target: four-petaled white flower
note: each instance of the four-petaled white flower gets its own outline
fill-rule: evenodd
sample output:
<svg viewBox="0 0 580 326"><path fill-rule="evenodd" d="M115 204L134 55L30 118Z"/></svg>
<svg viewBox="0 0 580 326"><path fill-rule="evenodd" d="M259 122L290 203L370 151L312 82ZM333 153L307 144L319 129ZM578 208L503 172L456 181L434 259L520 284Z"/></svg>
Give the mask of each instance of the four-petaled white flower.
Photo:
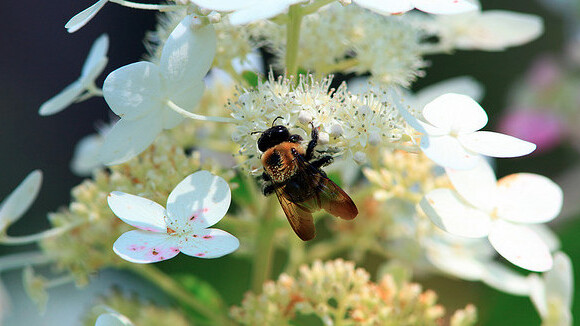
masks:
<svg viewBox="0 0 580 326"><path fill-rule="evenodd" d="M189 0L193 3L202 8L222 12L232 12L228 15L230 24L237 25L247 24L259 20L271 18L286 12L290 6L299 3L306 2L309 0L246 0L242 1L238 0Z"/></svg>
<svg viewBox="0 0 580 326"><path fill-rule="evenodd" d="M112 110L121 118L105 136L100 158L103 163L109 165L122 163L139 154L149 146L163 129L171 129L183 121L184 117L171 109L170 105L176 105L189 111L196 107L203 94L204 88L203 78L210 68L216 51L216 36L212 25L202 25L200 18L187 15L171 33L163 48L159 65L143 61L127 65L112 72L106 79L103 86L104 98Z"/></svg>
<svg viewBox="0 0 580 326"><path fill-rule="evenodd" d="M564 326L573 325L573 320L571 311L574 285L574 277L571 259L565 254L561 252L557 252L554 256L554 268L543 274L542 278L535 274L530 275L531 291L530 297L533 303L540 315L543 321L542 325L560 325Z"/></svg>
<svg viewBox="0 0 580 326"><path fill-rule="evenodd" d="M8 227L20 218L28 209L32 204L36 198L40 189L42 182L42 172L39 170L34 170L19 184L17 188L8 195L0 204L0 233L4 233Z"/></svg>
<svg viewBox="0 0 580 326"><path fill-rule="evenodd" d="M536 224L550 221L558 215L562 207L563 195L560 187L547 178L536 174L522 173L509 175L497 181L494 173L488 163L481 159L479 164L471 170L459 170L445 169L455 189L435 189L425 195L420 204L423 210L433 223L449 233L461 236L475 238L487 237L497 252L513 264L532 271L546 271L552 267L552 259L549 246L528 224Z"/></svg>
<svg viewBox="0 0 580 326"><path fill-rule="evenodd" d="M479 8L474 3L468 0L352 0L353 3L382 15L391 15L400 14L415 9L433 14L457 14L476 10Z"/></svg>
<svg viewBox="0 0 580 326"><path fill-rule="evenodd" d="M178 184L168 197L166 209L152 201L141 197L120 192L112 192L108 198L108 203L112 211L125 222L140 229L129 231L121 235L114 244L114 252L125 260L136 263L151 263L169 259L181 252L188 255L203 258L217 258L235 251L239 246L239 240L229 233L219 229L207 228L219 222L226 213L229 207L231 199L231 193L228 185L225 180L206 171L199 171L188 176Z"/></svg>
<svg viewBox="0 0 580 326"><path fill-rule="evenodd" d="M90 98L101 93L95 85L95 81L103 71L108 61L107 53L109 44L109 40L107 35L103 34L94 42L82 68L81 75L78 80L68 86L58 94L41 105L39 110L39 114L44 116L58 113L73 103Z"/></svg>
<svg viewBox="0 0 580 326"><path fill-rule="evenodd" d="M543 33L544 28L542 19L535 15L500 10L478 11L457 15L442 15L435 18L435 28L440 36L442 43L446 44L450 47L458 49L471 50L502 51L509 47L522 45L535 39Z"/></svg>
<svg viewBox="0 0 580 326"><path fill-rule="evenodd" d="M477 165L480 155L496 157L515 157L529 154L536 148L535 144L504 134L487 131L477 131L487 124L488 118L486 113L477 102L468 96L459 94L450 93L440 96L426 105L421 113L426 121L419 120L400 107L401 114L410 125L424 134L421 140L421 150L434 162L442 166L455 169L471 169Z"/></svg>

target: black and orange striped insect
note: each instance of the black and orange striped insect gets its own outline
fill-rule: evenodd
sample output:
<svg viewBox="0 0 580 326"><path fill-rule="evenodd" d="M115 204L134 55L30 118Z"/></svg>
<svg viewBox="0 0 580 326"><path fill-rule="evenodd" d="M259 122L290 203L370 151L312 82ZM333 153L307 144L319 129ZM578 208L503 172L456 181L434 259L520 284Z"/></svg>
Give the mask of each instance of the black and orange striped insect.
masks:
<svg viewBox="0 0 580 326"><path fill-rule="evenodd" d="M311 133L311 138L305 150L300 144L303 138L296 134L290 134L289 130L283 125L275 125L261 133L257 142L259 150L263 153L261 159L264 169L262 177L266 182L263 191L264 195L275 193L291 226L300 239L307 241L315 237L315 230L312 213L322 209L335 216L348 220L354 219L358 213L358 209L352 200L341 188L328 178L325 172L320 168L331 163L333 158L328 155L314 159L314 150L318 141L318 130L313 127Z"/></svg>

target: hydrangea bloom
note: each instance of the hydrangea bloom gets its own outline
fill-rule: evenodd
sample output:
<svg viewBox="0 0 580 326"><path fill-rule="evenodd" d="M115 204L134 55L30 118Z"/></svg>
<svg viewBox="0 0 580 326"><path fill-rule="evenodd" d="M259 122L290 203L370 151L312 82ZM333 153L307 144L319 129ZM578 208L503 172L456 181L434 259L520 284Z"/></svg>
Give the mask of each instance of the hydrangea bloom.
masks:
<svg viewBox="0 0 580 326"><path fill-rule="evenodd" d="M219 229L207 228L218 222L226 213L229 207L231 199L231 193L228 185L225 180L206 171L199 171L188 176L175 187L168 197L166 209L153 201L137 196L115 191L108 196L108 203L112 211L125 222L140 229L126 232L120 236L113 246L114 252L125 260L136 263L151 263L169 259L181 252L188 255L203 258L217 258L235 251L239 246L239 240L232 235Z"/></svg>
<svg viewBox="0 0 580 326"><path fill-rule="evenodd" d="M489 131L477 131L486 125L488 120L487 115L478 103L468 96L459 94L449 93L437 98L426 105L423 109L422 114L426 121L418 120L400 107L401 113L408 123L419 131L425 134L421 140L421 149L428 157L441 166L457 169L471 169L479 163L479 154L495 157L515 157L529 154L535 149L536 145L511 136Z"/></svg>
<svg viewBox="0 0 580 326"><path fill-rule="evenodd" d="M68 86L58 94L49 100L42 104L39 110L39 115L50 115L58 113L73 103L92 97L100 92L95 85L95 81L103 71L108 61L107 53L109 44L108 35L104 34L95 40L84 64L79 79Z"/></svg>
<svg viewBox="0 0 580 326"><path fill-rule="evenodd" d="M466 0L351 0L356 4L362 7L383 15L401 14L408 11L415 9L434 14L456 14L476 10L477 6L473 2Z"/></svg>
<svg viewBox="0 0 580 326"><path fill-rule="evenodd" d="M0 233L2 233L13 223L21 217L32 204L36 198L40 189L42 181L42 172L39 170L34 170L21 182L17 188L0 203Z"/></svg>
<svg viewBox="0 0 580 326"><path fill-rule="evenodd" d="M421 203L421 207L429 217L437 226L450 233L461 236L475 238L487 237L498 253L514 264L531 271L546 271L552 267L552 259L548 245L534 230L526 225L548 222L558 215L562 207L563 195L560 187L547 178L536 174L520 173L507 176L497 181L492 168L481 158L480 163L473 170L446 170L455 189L435 189L426 194Z"/></svg>
<svg viewBox="0 0 580 326"><path fill-rule="evenodd" d="M211 66L216 50L216 42L215 31L211 25L202 26L199 18L192 16L186 16L173 31L164 45L159 65L143 61L127 65L112 72L106 79L103 86L104 97L111 109L121 118L106 135L101 152L101 161L109 165L122 163L137 155L149 146L163 129L171 129L183 121L184 117L171 109L172 104L191 111L200 100L204 90L203 78Z"/></svg>
<svg viewBox="0 0 580 326"><path fill-rule="evenodd" d="M205 9L213 10L223 12L233 12L228 16L231 24L236 25L248 24L254 21L271 18L279 14L286 12L290 6L299 3L305 2L308 0L247 0L243 1L235 0L189 0L193 3Z"/></svg>

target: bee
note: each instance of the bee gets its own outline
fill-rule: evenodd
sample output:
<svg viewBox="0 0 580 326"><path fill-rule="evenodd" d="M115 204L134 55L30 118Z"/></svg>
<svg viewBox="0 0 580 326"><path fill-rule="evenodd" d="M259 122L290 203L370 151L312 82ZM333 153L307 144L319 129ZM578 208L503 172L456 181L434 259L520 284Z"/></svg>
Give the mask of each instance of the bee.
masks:
<svg viewBox="0 0 580 326"><path fill-rule="evenodd" d="M296 134L290 134L289 130L283 125L274 125L275 119L272 127L262 132L257 142L258 148L262 153L261 159L264 170L262 177L265 181L263 192L266 196L275 193L292 228L299 238L305 241L311 240L315 235L315 230L312 213L322 209L335 216L348 220L354 219L358 213L358 209L352 200L341 188L328 178L325 172L320 168L331 163L333 159L330 155L314 158L314 151L318 141L318 131L312 125L311 138L305 150L300 144L303 138Z"/></svg>

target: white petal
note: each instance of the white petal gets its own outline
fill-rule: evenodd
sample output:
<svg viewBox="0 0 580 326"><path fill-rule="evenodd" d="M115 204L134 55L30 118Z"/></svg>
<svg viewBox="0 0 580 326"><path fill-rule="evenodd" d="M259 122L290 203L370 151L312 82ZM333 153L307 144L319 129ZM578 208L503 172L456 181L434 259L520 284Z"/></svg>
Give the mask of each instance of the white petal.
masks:
<svg viewBox="0 0 580 326"><path fill-rule="evenodd" d="M40 189L42 182L42 172L39 170L35 170L30 173L27 176L0 204L0 231L5 230L6 227L20 218L28 209L32 204L36 198Z"/></svg>
<svg viewBox="0 0 580 326"><path fill-rule="evenodd" d="M463 134L473 132L482 128L486 125L488 120L486 112L482 109L480 105L468 96L460 94L450 93L439 96L425 106L422 113L426 120L434 126L451 132Z"/></svg>
<svg viewBox="0 0 580 326"><path fill-rule="evenodd" d="M117 191L109 193L107 200L109 206L114 214L126 223L143 230L149 231L167 233L167 225L165 221L165 208L157 203L148 199L141 197Z"/></svg>
<svg viewBox="0 0 580 326"><path fill-rule="evenodd" d="M232 25L242 25L250 23L255 21L260 20L271 18L276 16L279 14L287 12L288 8L291 4L284 1L275 1L265 2L265 1L250 7L248 7L237 11L229 15L229 20Z"/></svg>
<svg viewBox="0 0 580 326"><path fill-rule="evenodd" d="M246 0L242 1L236 0L189 0L193 3L197 5L202 8L211 10L220 11L226 11L224 12L239 10L259 3L264 0Z"/></svg>
<svg viewBox="0 0 580 326"><path fill-rule="evenodd" d="M522 296L529 295L531 290L531 287L528 279L513 270L495 262L489 262L486 266L486 272L482 280L486 284L496 289L509 294Z"/></svg>
<svg viewBox="0 0 580 326"><path fill-rule="evenodd" d="M536 145L532 143L507 135L499 133L487 131L479 131L471 134L459 135L458 138L462 145L471 151L479 153L483 155L495 157L517 157L529 154L536 149Z"/></svg>
<svg viewBox="0 0 580 326"><path fill-rule="evenodd" d="M433 135L437 136L446 134L447 132L422 121L418 119L414 116L407 110L402 105L398 105L397 107L401 116L403 117L408 124L416 130L426 135Z"/></svg>
<svg viewBox="0 0 580 326"><path fill-rule="evenodd" d="M143 152L154 141L156 137L162 130L162 120L154 116L132 121L122 119L117 122L106 135L99 155L99 160L106 165L115 165L125 162Z"/></svg>
<svg viewBox="0 0 580 326"><path fill-rule="evenodd" d="M94 17L98 12L109 0L100 0L94 4L86 9L82 11L70 19L65 25L65 27L69 33L73 33L80 29Z"/></svg>
<svg viewBox="0 0 580 326"><path fill-rule="evenodd" d="M99 315L96 321L95 326L133 326L133 325L130 320L126 317L118 313L105 313L100 315Z"/></svg>
<svg viewBox="0 0 580 326"><path fill-rule="evenodd" d="M75 81L64 89L59 93L52 98L42 104L39 110L39 115L46 116L55 114L63 110L74 102L83 92L84 88L80 81Z"/></svg>
<svg viewBox="0 0 580 326"><path fill-rule="evenodd" d="M468 151L459 143L455 137L444 135L445 136L422 137L420 146L425 155L435 162L435 163L444 167L460 170L461 169L472 169L479 163L479 154Z"/></svg>
<svg viewBox="0 0 580 326"><path fill-rule="evenodd" d="M563 202L563 192L559 186L549 179L541 175L526 173L517 173L501 178L498 182L498 198L497 213L499 217L515 222L524 223L542 223L547 222L553 219L560 213Z"/></svg>
<svg viewBox="0 0 580 326"><path fill-rule="evenodd" d="M177 105L187 111L192 112L194 111L202 97L205 87L203 80L197 80L190 83L179 89L173 89L169 99ZM184 120L184 116L174 111L171 108L167 107L163 110L163 129L172 129Z"/></svg>
<svg viewBox="0 0 580 326"><path fill-rule="evenodd" d="M187 237L182 237L179 248L184 254L201 258L217 258L233 252L239 247L239 242L237 238L229 233L219 229L210 229L201 230L192 235L188 235Z"/></svg>
<svg viewBox="0 0 580 326"><path fill-rule="evenodd" d="M108 50L109 44L109 39L107 34L103 34L98 38L96 39L92 46L85 62L82 69L81 76L85 76L89 74L95 68L99 66L101 61L107 58L106 54Z"/></svg>
<svg viewBox="0 0 580 326"><path fill-rule="evenodd" d="M122 118L132 120L143 117L153 110L160 109L163 105L161 101L164 96L165 87L162 83L158 67L152 63L142 61L124 66L110 73L105 80L103 86L103 95L107 103L113 112Z"/></svg>
<svg viewBox="0 0 580 326"><path fill-rule="evenodd" d="M164 45L160 61L160 70L167 83L168 90L185 88L191 83L195 83L202 80L209 70L213 61L216 50L216 36L215 31L212 25L200 26L199 18L192 16L186 16L172 32Z"/></svg>
<svg viewBox="0 0 580 326"><path fill-rule="evenodd" d="M526 226L518 225L502 220L496 220L493 224L489 236L489 241L499 254L512 263L522 268L532 271L543 272L552 268L553 261L548 247L538 235Z"/></svg>
<svg viewBox="0 0 580 326"><path fill-rule="evenodd" d="M455 235L473 238L478 238L487 236L489 232L491 223L489 215L473 207L466 203L451 189L436 189L431 191L421 200L420 205L425 213L435 225L448 232Z"/></svg>
<svg viewBox="0 0 580 326"><path fill-rule="evenodd" d="M574 286L574 274L571 259L564 252L557 252L554 256L554 267L549 271L544 274L545 279L546 295L548 298L553 297L561 299L563 304L566 308L570 309L572 305L573 292Z"/></svg>
<svg viewBox="0 0 580 326"><path fill-rule="evenodd" d="M413 0L413 4L417 9L428 13L437 14L456 14L468 12L477 10L479 7L472 2L467 0Z"/></svg>
<svg viewBox="0 0 580 326"><path fill-rule="evenodd" d="M540 278L538 274L532 274L529 276L530 288L530 298L533 304L541 317L547 316L548 312L547 300L546 295L546 289L544 281Z"/></svg>
<svg viewBox="0 0 580 326"><path fill-rule="evenodd" d="M214 175L207 171L199 171L188 176L177 185L170 194L167 201L167 210L169 226L173 229L187 229L196 232L205 228L213 225L223 218L229 207L231 200L231 194L230 189L227 183L223 178Z"/></svg>
<svg viewBox="0 0 580 326"><path fill-rule="evenodd" d="M102 135L98 134L93 134L84 137L76 144L71 164L71 169L77 176L90 176L94 170L100 167L101 163L98 158L104 139Z"/></svg>
<svg viewBox="0 0 580 326"><path fill-rule="evenodd" d="M561 244L559 239L556 233L550 229L547 225L543 224L529 224L525 225L532 230L541 237L548 247L551 252L556 252L561 248Z"/></svg>
<svg viewBox="0 0 580 326"><path fill-rule="evenodd" d="M479 163L473 169L465 170L458 170L447 168L446 172L452 184L461 197L474 206L485 211L491 211L496 205L497 182L494 171L488 163L480 156Z"/></svg>
<svg viewBox="0 0 580 326"><path fill-rule="evenodd" d="M472 98L477 101L481 100L484 92L483 85L470 76L460 76L462 77L451 78L424 88L415 94L415 98L413 101L413 107L422 108L427 104L435 99L442 94L449 93L463 94Z"/></svg>
<svg viewBox="0 0 580 326"><path fill-rule="evenodd" d="M113 246L113 251L122 258L130 262L137 263L151 263L166 260L176 256L180 251L178 245L179 237L175 236L171 236L165 233L157 233L139 230L134 230L123 233L116 241Z"/></svg>
<svg viewBox="0 0 580 326"><path fill-rule="evenodd" d="M357 5L375 12L379 14L384 15L400 14L408 11L414 8L413 4L408 0L353 0L353 3L357 4Z"/></svg>
<svg viewBox="0 0 580 326"><path fill-rule="evenodd" d="M431 241L426 246L426 256L429 261L440 270L446 273L465 280L474 281L480 280L485 272L485 265L478 258L475 252L471 252L467 246L463 246L464 243L458 243L454 242L446 243L441 243L437 241ZM469 241L474 239L465 239Z"/></svg>
<svg viewBox="0 0 580 326"><path fill-rule="evenodd" d="M466 34L458 38L456 45L457 49L479 49L491 51L501 51L508 47L521 45L529 42L540 36L543 32L543 20L538 16L507 11L497 10L483 11L479 16L471 20L471 26L468 27Z"/></svg>

